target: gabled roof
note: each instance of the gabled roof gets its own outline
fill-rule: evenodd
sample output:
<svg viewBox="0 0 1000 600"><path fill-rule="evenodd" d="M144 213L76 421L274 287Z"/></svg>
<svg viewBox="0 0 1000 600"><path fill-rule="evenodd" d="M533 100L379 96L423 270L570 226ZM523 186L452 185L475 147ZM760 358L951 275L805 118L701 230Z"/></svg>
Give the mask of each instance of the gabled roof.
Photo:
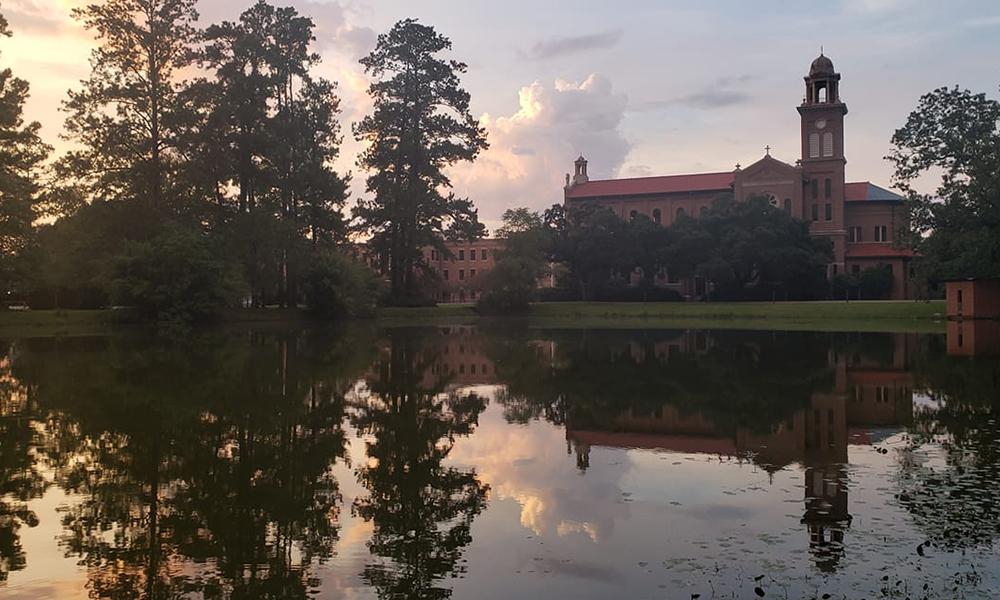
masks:
<svg viewBox="0 0 1000 600"><path fill-rule="evenodd" d="M603 197L621 197L700 192L722 192L730 190L734 182L734 172L717 172L713 173L685 174L661 176L600 180L595 180L573 186L568 191L566 197L572 199ZM886 189L866 181L845 184L845 200L849 202L903 202L903 197ZM786 164L771 157L767 157L747 168L749 169L768 160L782 165Z"/></svg>
<svg viewBox="0 0 1000 600"><path fill-rule="evenodd" d="M849 243L846 248L846 258L884 258L915 257L914 251L909 249L894 247L888 244L880 243Z"/></svg>
<svg viewBox="0 0 1000 600"><path fill-rule="evenodd" d="M904 198L895 193L873 184L869 182L856 182L845 184L845 200L849 202L864 201L876 201L902 202Z"/></svg>
<svg viewBox="0 0 1000 600"><path fill-rule="evenodd" d="M567 193L567 198L573 199L599 197L630 196L715 191L720 192L730 190L734 177L732 172L714 173L688 174L663 176L591 181L572 187Z"/></svg>

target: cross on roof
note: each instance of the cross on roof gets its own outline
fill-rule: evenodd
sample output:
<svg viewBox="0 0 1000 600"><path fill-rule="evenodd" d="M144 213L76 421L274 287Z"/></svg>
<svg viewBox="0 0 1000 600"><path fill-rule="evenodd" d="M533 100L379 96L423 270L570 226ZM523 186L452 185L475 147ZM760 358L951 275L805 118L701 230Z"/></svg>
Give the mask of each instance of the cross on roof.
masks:
<svg viewBox="0 0 1000 600"><path fill-rule="evenodd" d="M770 150L771 148L768 144L766 147L765 145L766 155L769 156L770 156Z"/></svg>

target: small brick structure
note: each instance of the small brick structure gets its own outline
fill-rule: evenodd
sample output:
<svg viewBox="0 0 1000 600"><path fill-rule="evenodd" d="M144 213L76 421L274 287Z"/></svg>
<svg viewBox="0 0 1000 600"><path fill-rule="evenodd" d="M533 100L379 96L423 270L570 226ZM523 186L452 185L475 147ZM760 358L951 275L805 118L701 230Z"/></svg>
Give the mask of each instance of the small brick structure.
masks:
<svg viewBox="0 0 1000 600"><path fill-rule="evenodd" d="M947 315L949 319L1000 319L1000 279L985 279L970 278L946 281Z"/></svg>

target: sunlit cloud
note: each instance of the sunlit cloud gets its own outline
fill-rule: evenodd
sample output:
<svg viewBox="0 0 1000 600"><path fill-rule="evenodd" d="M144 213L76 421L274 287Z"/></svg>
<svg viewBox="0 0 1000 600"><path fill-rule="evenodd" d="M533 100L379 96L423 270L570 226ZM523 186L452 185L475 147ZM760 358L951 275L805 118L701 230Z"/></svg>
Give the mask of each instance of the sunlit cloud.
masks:
<svg viewBox="0 0 1000 600"><path fill-rule="evenodd" d="M483 115L481 121L488 131L491 147L472 165L460 165L452 171L457 192L470 195L487 219L497 219L504 209L519 206L541 209L562 201L562 188L565 174L579 154L586 154L593 164L591 177L610 177L623 164L631 146L622 133L621 126L627 104L626 96L614 90L610 79L598 74L592 74L581 81L557 80L549 85L538 81L521 88L518 94L518 111L508 116Z"/></svg>

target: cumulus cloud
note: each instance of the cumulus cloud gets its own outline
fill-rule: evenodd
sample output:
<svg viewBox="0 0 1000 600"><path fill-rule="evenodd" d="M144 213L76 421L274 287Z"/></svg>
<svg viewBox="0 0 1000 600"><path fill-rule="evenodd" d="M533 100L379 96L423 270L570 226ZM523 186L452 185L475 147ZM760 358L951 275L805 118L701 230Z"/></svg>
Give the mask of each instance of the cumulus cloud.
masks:
<svg viewBox="0 0 1000 600"><path fill-rule="evenodd" d="M627 104L627 96L615 92L609 79L598 74L593 74L579 82L560 80L547 84L537 81L520 89L518 111L508 116L483 115L481 121L488 131L491 147L472 165L459 165L453 169L452 178L457 193L469 196L480 209L481 219L495 222L506 208L524 206L541 209L563 201L564 174L571 169L576 156L583 154L590 160L590 178L607 178L617 173L630 149L630 144L623 136L621 127Z"/></svg>
<svg viewBox="0 0 1000 600"><path fill-rule="evenodd" d="M622 38L623 33L620 29L577 36L555 38L537 42L524 54L527 58L541 60L564 56L597 49L609 48L618 44Z"/></svg>

